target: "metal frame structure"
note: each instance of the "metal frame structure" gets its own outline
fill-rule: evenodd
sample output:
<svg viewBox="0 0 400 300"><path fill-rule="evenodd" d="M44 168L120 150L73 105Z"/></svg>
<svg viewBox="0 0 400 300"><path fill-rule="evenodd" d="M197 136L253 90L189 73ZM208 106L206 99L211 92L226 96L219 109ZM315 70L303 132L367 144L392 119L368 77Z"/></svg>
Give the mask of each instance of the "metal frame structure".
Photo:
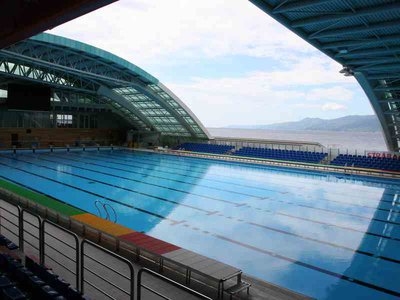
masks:
<svg viewBox="0 0 400 300"><path fill-rule="evenodd" d="M68 230L57 224L46 219L43 219L42 224L42 236L41 236L43 264L46 265L46 258L48 258L68 272L72 274L75 278L75 288L78 290L80 287L79 275L80 273L79 240L78 236L74 233ZM50 253L48 255L46 252L46 247L57 253L71 262L75 265L75 270L72 270L66 266L63 265L55 259L54 259ZM62 232L70 237L72 237L74 241L73 245L70 244L56 236L52 234L48 231L46 231L46 224L51 226ZM55 240L62 245L72 250L74 254L74 258L73 258L62 252L62 249L56 249L55 245L51 245L51 242L46 242L47 238L48 237Z"/></svg>
<svg viewBox="0 0 400 300"><path fill-rule="evenodd" d="M104 282L108 284L120 292L126 295L129 299L134 300L134 289L135 275L134 268L131 262L125 258L118 255L111 251L92 242L88 240L82 240L81 245L80 258L81 262L80 275L80 290L83 294L84 292L85 283L89 285L97 291L107 298L111 299L115 299L113 295L111 295L101 287L97 286L95 283L88 281L85 277L85 271L93 275ZM89 245L94 248L117 260L127 266L129 270L129 276L125 275L119 271L109 266L104 262L100 261L94 257L87 254L85 250L86 250L86 245ZM103 267L105 272L111 272L114 276L117 275L129 282L129 290L126 290L114 282L111 281L105 277L103 273L99 273L92 270L85 265L85 259L89 259L96 263L100 266Z"/></svg>
<svg viewBox="0 0 400 300"><path fill-rule="evenodd" d="M145 132L157 132L162 135L200 139L208 139L210 136L205 128L190 110L181 100L155 78L135 65L121 58L103 50L77 41L49 34L41 34L29 39L19 42L0 51L0 88L6 89L8 83L16 81L28 82L47 85L58 91L68 91L96 97L100 103L106 105L126 120L134 129Z"/></svg>
<svg viewBox="0 0 400 300"><path fill-rule="evenodd" d="M90 273L96 277L122 293L129 299L134 300L134 299L141 300L143 295L142 288L153 294L163 299L172 299L164 294L166 290L151 287L143 283L142 274L144 273L164 283L198 299L212 299L192 289L162 275L146 268L141 268L137 270L138 278L136 282L137 292L137 296L135 296L135 270L131 261L87 239L82 239L80 243L78 236L73 232L53 222L43 218L38 214L30 210L21 207L7 200L0 199L0 202L4 202L16 209L16 214L0 204L0 211L5 212L17 220L18 224L11 220L3 213L0 214L0 219L1 229L7 231L1 233L7 236L12 235L18 242L20 251L24 251L23 245L26 241L24 237L26 232L38 242L38 247L29 243L31 247L34 247L39 253L40 264L45 265L45 257L49 258L58 265L60 264L50 253L46 254L45 246L49 247L59 254L71 261L71 257L66 256L61 251L46 243L46 234L72 249L73 249L75 270L69 270L64 266L65 269L74 275L77 290L83 293L85 289L85 284L89 285L106 299L116 299L114 295L110 295L109 291L105 291L94 283L87 280L85 273ZM74 239L74 246L70 245L46 231L46 224L51 226ZM126 266L129 273L126 275L113 267L106 264L108 258L112 258ZM37 226L31 223L27 223L37 230L37 235L27 231L23 223L28 221L23 218L25 214L37 220ZM129 286L128 290L120 286L121 282L113 276L105 277L105 272L115 275L118 275L126 281ZM88 246L104 255L104 260L100 261L97 257L91 256L87 251ZM102 272L98 272L98 268L94 269L92 264L87 264L88 259L103 268ZM13 228L9 228L10 224Z"/></svg>
<svg viewBox="0 0 400 300"><path fill-rule="evenodd" d="M354 76L365 92L380 122L384 133L387 146L390 151L399 151L400 147L400 3L396 0L305 0L248 0L276 20L339 63L343 65L342 73L346 76Z"/></svg>
<svg viewBox="0 0 400 300"><path fill-rule="evenodd" d="M137 288L137 300L142 300L142 289L146 290L157 297L163 299L170 300L171 298L164 295L158 291L148 285L144 284L142 278L143 274L147 274L160 280L166 282L172 286L176 287L183 291L187 292L190 295L195 297L195 298L207 300L211 300L211 298L197 292L183 285L164 276L151 270L146 268L143 268L138 271Z"/></svg>

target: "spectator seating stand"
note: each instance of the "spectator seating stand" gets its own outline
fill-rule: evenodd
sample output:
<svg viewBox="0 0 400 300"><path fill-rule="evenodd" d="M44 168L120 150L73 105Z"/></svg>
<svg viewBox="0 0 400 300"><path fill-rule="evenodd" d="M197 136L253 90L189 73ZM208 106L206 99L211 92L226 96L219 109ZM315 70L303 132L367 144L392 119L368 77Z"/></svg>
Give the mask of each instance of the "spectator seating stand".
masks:
<svg viewBox="0 0 400 300"><path fill-rule="evenodd" d="M372 169L376 169L388 171L395 171L400 172L400 160L391 158L377 157L371 157L359 155L341 154L331 161L330 165L352 167Z"/></svg>
<svg viewBox="0 0 400 300"><path fill-rule="evenodd" d="M211 144L191 143L184 143L177 147L176 150L181 150L195 152L209 153L216 154L227 154L235 148L234 146L224 145Z"/></svg>

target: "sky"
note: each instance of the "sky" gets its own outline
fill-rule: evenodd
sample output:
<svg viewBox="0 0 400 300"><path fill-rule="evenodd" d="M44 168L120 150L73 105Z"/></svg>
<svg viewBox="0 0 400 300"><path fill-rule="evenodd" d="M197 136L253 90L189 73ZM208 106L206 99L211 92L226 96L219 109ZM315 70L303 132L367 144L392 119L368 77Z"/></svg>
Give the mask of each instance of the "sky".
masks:
<svg viewBox="0 0 400 300"><path fill-rule="evenodd" d="M198 117L206 127L222 127L232 125L259 125L300 120L306 117L316 117L328 119L354 114L363 115L373 113L369 101L354 78L346 77L339 73L341 66L317 50L246 0L122 0L55 28L48 32L84 42L116 54L140 67L157 78L176 94Z"/></svg>

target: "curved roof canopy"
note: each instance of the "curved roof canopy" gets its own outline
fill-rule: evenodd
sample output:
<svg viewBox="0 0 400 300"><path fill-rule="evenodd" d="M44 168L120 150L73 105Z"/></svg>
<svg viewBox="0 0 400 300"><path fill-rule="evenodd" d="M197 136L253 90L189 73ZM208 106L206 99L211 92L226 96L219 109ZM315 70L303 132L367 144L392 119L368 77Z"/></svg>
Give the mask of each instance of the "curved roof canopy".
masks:
<svg viewBox="0 0 400 300"><path fill-rule="evenodd" d="M346 76L355 76L367 95L382 126L388 149L394 151L399 151L400 145L400 2L395 0L287 0L249 0L271 16L314 46L344 66L342 72Z"/></svg>
<svg viewBox="0 0 400 300"><path fill-rule="evenodd" d="M193 113L176 96L154 77L133 64L121 58L101 49L73 40L49 34L41 34L29 39L19 42L0 51L0 78L9 80L22 79L49 85L59 90L64 90L96 96L110 106L135 128L142 131L153 131L169 136L177 136L197 138L209 138L207 131Z"/></svg>

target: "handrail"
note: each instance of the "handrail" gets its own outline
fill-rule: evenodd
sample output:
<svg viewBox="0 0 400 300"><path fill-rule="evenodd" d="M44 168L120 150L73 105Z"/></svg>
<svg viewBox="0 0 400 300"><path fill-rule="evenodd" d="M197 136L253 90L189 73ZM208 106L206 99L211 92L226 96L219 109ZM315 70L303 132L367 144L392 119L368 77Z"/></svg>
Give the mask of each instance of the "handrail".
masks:
<svg viewBox="0 0 400 300"><path fill-rule="evenodd" d="M117 214L114 208L110 204L106 203L104 204L103 205L103 206L106 211L109 218L107 219L111 221L110 215L109 215L107 207L109 207L113 213L114 217L114 220L111 222L117 223Z"/></svg>
<svg viewBox="0 0 400 300"><path fill-rule="evenodd" d="M99 208L98 204L102 207L105 213L105 215L104 219L115 223L117 222L117 214L115 210L109 203L105 203L99 200L96 200L94 204L96 207L99 214L99 217L103 218L102 215L101 211L103 211ZM109 207L113 213L114 218L113 222L111 219L111 217L107 207Z"/></svg>
<svg viewBox="0 0 400 300"><path fill-rule="evenodd" d="M29 211L25 209L22 209L21 212L21 237L20 237L22 242L20 246L21 251L23 251L24 247L24 242L26 242L32 246L34 246L24 239L25 230L24 227L24 214L27 214L37 219L38 223L38 227L33 226L37 228L39 233L39 237L37 237L39 244L39 250L38 248L39 254L39 258L40 264L44 264L43 246L41 242L42 239L43 241L42 221L41 217L36 214ZM27 221L30 225L31 223Z"/></svg>
<svg viewBox="0 0 400 300"><path fill-rule="evenodd" d="M68 152L73 149L79 149L84 151L83 149L87 150L94 149L98 151L102 149L106 149L113 150L117 149L122 148L122 147L111 145L107 146L94 146L76 147L69 147L65 146L55 147L49 146L51 147L45 147L41 148L35 147L30 147L10 148L1 148L0 151L5 151L16 154L17 153L23 151L32 151L30 152L35 153L39 150L47 150L50 152L54 152L54 150L65 150Z"/></svg>
<svg viewBox="0 0 400 300"><path fill-rule="evenodd" d="M150 287L144 284L142 284L142 273L146 273L155 277L160 280L168 283L183 290L188 293L199 298L200 299L211 300L211 298L204 295L190 288L170 279L160 274L146 268L143 268L138 271L137 286L137 300L141 300L142 298L142 287L147 290L164 299L172 299L164 295Z"/></svg>
<svg viewBox="0 0 400 300"><path fill-rule="evenodd" d="M19 242L22 247L25 242L35 248L37 247L24 239L24 235L28 234L39 240L39 250L40 264L44 265L45 249L45 244L54 250L56 249L47 243L46 244L45 235L49 235L55 239L55 235L45 231L45 224L49 224L70 234L72 234L75 239L78 238L78 248L74 248L80 259L76 259L77 267L75 273L68 269L68 271L77 276L77 290L84 294L84 283L86 283L100 292L107 297L114 299L109 293L96 285L96 284L85 279L84 271L91 272L100 279L108 283L125 294L129 295L131 300L134 300L134 290L135 286L134 279L135 279L134 268L131 262L127 259L105 248L85 239L79 244L79 239L76 234L51 221L42 219L40 216L32 212L28 209L22 209L11 201L6 199L4 202L18 209L19 221L20 224L19 229ZM129 275L125 275L97 259L89 255L85 254L85 245L88 244L105 253L128 265L130 273ZM85 257L92 260L96 263L110 270L126 280L130 282L130 289L127 291L106 279L95 272L92 272L85 264ZM158 278L171 284L180 289L190 293L193 291L198 296L203 299L211 299L187 287L159 274L155 273ZM30 232L24 230L23 222L27 222L39 230L39 238ZM24 219L24 214L28 214L38 220L38 226ZM48 259L50 259L57 263L56 259L48 255ZM147 250L137 247L147 253L153 253ZM160 295L160 293L154 290L155 294ZM0 215L0 218L5 219L4 216ZM68 259L72 262L72 257ZM1 207L2 210L7 208ZM198 271L192 270L196 273ZM200 272L197 273L204 275Z"/></svg>
<svg viewBox="0 0 400 300"><path fill-rule="evenodd" d="M2 218L14 226L18 228L18 235L10 230L10 229L6 227L0 221L1 226L9 232L11 233L18 238L18 245L21 250L21 241L21 217L20 219L21 214L21 210L19 206L17 206L10 204L11 205L17 208L18 215L17 215L14 213L3 207L0 207L0 209L4 210L5 211L9 214L17 218L18 220L18 224L16 224L10 220L6 218L5 218L3 214L1 214L1 218ZM3 201L8 203L7 201L1 200Z"/></svg>
<svg viewBox="0 0 400 300"><path fill-rule="evenodd" d="M45 232L46 226L44 225L48 224L56 228L73 237L75 242L75 254L76 284L76 288L79 292L80 288L79 273L79 257L80 259L79 250L79 240L78 236L74 233L51 221L45 219L42 223L42 229L43 233L42 235L43 239L42 240L43 258L45 258L45 245L46 243L45 238L46 230ZM66 243L53 235L49 234L53 238L65 244ZM51 247L53 250L61 254L64 254L57 250L53 247ZM69 243L68 246L70 246Z"/></svg>
<svg viewBox="0 0 400 300"><path fill-rule="evenodd" d="M101 292L108 297L114 299L104 291L96 286L92 283L85 280L84 272L86 270L92 273L101 279L110 284L119 290L128 295L129 295L131 300L134 300L134 269L132 263L127 259L116 254L111 251L88 240L82 240L81 245L81 251L80 256L81 260L80 269L80 284L81 288L80 289L83 294L84 292L84 283L86 282L97 290ZM130 273L130 291L128 292L117 286L105 278L99 275L92 272L86 268L84 263L85 257L91 258L90 256L85 254L85 245L89 245L107 254L124 263L128 266ZM116 273L120 273L119 272L108 266L105 267L110 270Z"/></svg>
<svg viewBox="0 0 400 300"><path fill-rule="evenodd" d="M98 204L102 205L102 202L100 200L96 200L94 203L95 206L99 214L99 218L100 216L102 219L102 214L100 208L99 209Z"/></svg>

